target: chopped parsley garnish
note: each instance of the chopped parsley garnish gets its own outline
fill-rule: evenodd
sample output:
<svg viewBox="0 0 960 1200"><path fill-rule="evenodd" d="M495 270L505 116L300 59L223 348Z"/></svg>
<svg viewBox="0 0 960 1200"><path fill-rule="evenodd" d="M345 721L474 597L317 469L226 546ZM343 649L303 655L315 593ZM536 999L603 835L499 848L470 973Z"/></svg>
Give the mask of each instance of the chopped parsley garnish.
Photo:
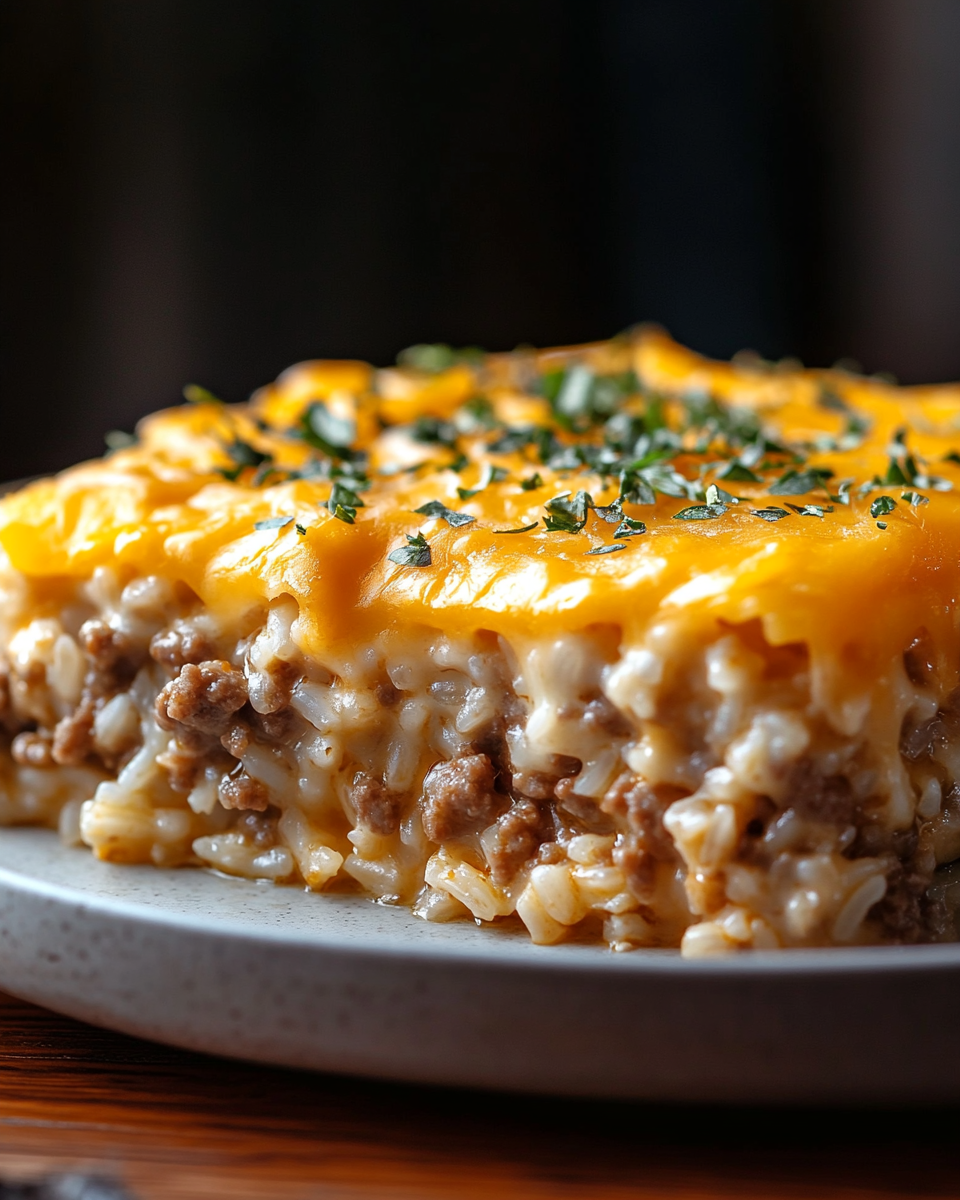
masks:
<svg viewBox="0 0 960 1200"><path fill-rule="evenodd" d="M549 372L540 379L540 392L550 403L555 419L565 428L582 431L594 424L603 422L618 412L627 398L640 390L639 381L633 371L610 375L599 375L581 362L564 369Z"/></svg>
<svg viewBox="0 0 960 1200"><path fill-rule="evenodd" d="M225 445L224 449L235 465L241 469L248 467L257 467L264 463L272 461L272 454L261 452L243 440L236 439L231 443Z"/></svg>
<svg viewBox="0 0 960 1200"><path fill-rule="evenodd" d="M674 519L685 520L710 520L718 518L727 512L727 506L723 504L701 504L685 508L674 514Z"/></svg>
<svg viewBox="0 0 960 1200"><path fill-rule="evenodd" d="M295 528L297 533L301 536L305 535L308 528L299 523L296 523Z"/></svg>
<svg viewBox="0 0 960 1200"><path fill-rule="evenodd" d="M755 515L768 522L774 522L789 516L788 511L779 507L770 506L762 508L749 510Z"/></svg>
<svg viewBox="0 0 960 1200"><path fill-rule="evenodd" d="M330 496L324 506L338 519L349 524L355 524L357 508L365 506L363 500L349 487L341 480L336 480L333 484Z"/></svg>
<svg viewBox="0 0 960 1200"><path fill-rule="evenodd" d="M354 456L350 448L356 436L356 429L353 421L333 414L322 401L313 401L300 417L300 436L310 445L332 458L349 459Z"/></svg>
<svg viewBox="0 0 960 1200"><path fill-rule="evenodd" d="M588 493L581 490L571 499L568 493L554 498L546 503L544 507L549 515L544 518L545 527L552 532L561 532L578 533L584 528L592 501Z"/></svg>
<svg viewBox="0 0 960 1200"><path fill-rule="evenodd" d="M642 475L635 471L629 469L622 471L619 478L620 486L620 501L640 505L652 505L656 503L656 496L653 488L649 481Z"/></svg>
<svg viewBox="0 0 960 1200"><path fill-rule="evenodd" d="M896 507L896 501L892 498L888 496L880 496L870 503L870 515L875 518L891 513Z"/></svg>
<svg viewBox="0 0 960 1200"><path fill-rule="evenodd" d="M286 471L275 466L271 460L258 467L251 481L252 485L256 487L262 486L270 479L276 477L278 480L286 476L293 479L294 473Z"/></svg>
<svg viewBox="0 0 960 1200"><path fill-rule="evenodd" d="M538 527L539 523L539 519L530 524L519 528L494 530L493 533L498 535L503 534L516 534L529 532Z"/></svg>
<svg viewBox="0 0 960 1200"><path fill-rule="evenodd" d="M108 449L113 452L129 448L138 444L138 440L135 434L129 433L119 430L110 430L104 436L104 441Z"/></svg>
<svg viewBox="0 0 960 1200"><path fill-rule="evenodd" d="M406 535L407 545L397 548L388 555L389 560L402 566L422 567L431 566L432 558L430 547L422 533L418 533L416 536Z"/></svg>
<svg viewBox="0 0 960 1200"><path fill-rule="evenodd" d="M642 469L639 473L638 484L641 479L655 491L672 497L694 499L698 493L699 489L697 483L686 479L679 471L667 464L661 462Z"/></svg>
<svg viewBox="0 0 960 1200"><path fill-rule="evenodd" d="M739 503L739 498L727 492L714 483L709 485L706 490L705 499L708 505L724 504L735 505Z"/></svg>
<svg viewBox="0 0 960 1200"><path fill-rule="evenodd" d="M523 491L531 491L543 486L543 479L538 472L525 479L521 480L520 485Z"/></svg>
<svg viewBox="0 0 960 1200"><path fill-rule="evenodd" d="M886 530L888 526L886 522L881 521L877 521L876 524L877 528L881 530Z"/></svg>
<svg viewBox="0 0 960 1200"><path fill-rule="evenodd" d="M619 499L612 504L605 506L594 506L594 511L597 517L609 524L619 524L623 518L622 506Z"/></svg>
<svg viewBox="0 0 960 1200"><path fill-rule="evenodd" d="M452 510L436 499L426 503L413 511L418 514L442 519L449 525L453 527L459 527L475 521L474 517L466 513Z"/></svg>
<svg viewBox="0 0 960 1200"><path fill-rule="evenodd" d="M915 461L911 455L907 455L900 459L891 457L884 480L884 484L906 486L915 482L918 474Z"/></svg>
<svg viewBox="0 0 960 1200"><path fill-rule="evenodd" d="M960 454L956 451L950 451L944 455L942 461L949 462L956 464L960 464Z"/></svg>
<svg viewBox="0 0 960 1200"><path fill-rule="evenodd" d="M718 477L731 482L761 482L760 477L747 467L738 458L729 462L723 470L719 472Z"/></svg>
<svg viewBox="0 0 960 1200"><path fill-rule="evenodd" d="M476 396L465 402L455 414L454 422L458 431L469 434L495 429L498 424L491 401L486 396Z"/></svg>
<svg viewBox="0 0 960 1200"><path fill-rule="evenodd" d="M255 522L254 529L258 531L275 530L283 528L295 520L292 516L278 516L267 518Z"/></svg>
<svg viewBox="0 0 960 1200"><path fill-rule="evenodd" d="M622 521L616 530L613 535L614 539L625 539L641 535L647 532L646 524L643 521L624 516Z"/></svg>
<svg viewBox="0 0 960 1200"><path fill-rule="evenodd" d="M913 506L919 506L929 503L929 498L915 491L906 491L901 494L901 498Z"/></svg>
<svg viewBox="0 0 960 1200"><path fill-rule="evenodd" d="M823 506L810 504L810 505L799 506L787 503L787 507L798 515L816 517L822 519L826 513L832 513L835 508L831 505Z"/></svg>
<svg viewBox="0 0 960 1200"><path fill-rule="evenodd" d="M445 470L449 470L457 474L463 471L469 463L469 458L461 452L456 455L449 463L444 464L441 469Z"/></svg>
<svg viewBox="0 0 960 1200"><path fill-rule="evenodd" d="M503 468L489 464L485 468L477 487L472 489L457 487L457 493L461 500L469 499L483 491L493 483L504 480L510 474Z"/></svg>
<svg viewBox="0 0 960 1200"><path fill-rule="evenodd" d="M209 404L221 406L225 403L212 392L198 384L188 383L183 387L182 392L184 397L188 402L196 404Z"/></svg>
<svg viewBox="0 0 960 1200"><path fill-rule="evenodd" d="M846 413L850 411L849 406L846 401L835 392L824 385L821 385L818 401L820 407L832 411Z"/></svg>
<svg viewBox="0 0 960 1200"><path fill-rule="evenodd" d="M461 362L476 363L484 358L484 351L477 347L466 347L458 350L444 343L435 344L417 344L406 348L397 355L397 363L401 366L432 374L438 374L450 369Z"/></svg>
<svg viewBox="0 0 960 1200"><path fill-rule="evenodd" d="M627 549L626 545L622 542L599 546L585 552L588 555L601 555Z"/></svg>
<svg viewBox="0 0 960 1200"><path fill-rule="evenodd" d="M681 399L686 411L688 429L702 432L706 437L707 444L716 437L721 437L729 446L742 446L757 439L761 432L757 415L751 410L723 403L709 393L698 390L686 393Z"/></svg>
<svg viewBox="0 0 960 1200"><path fill-rule="evenodd" d="M591 393L595 378L593 372L581 365L577 365L562 373L553 403L556 414L572 423L579 419L591 420Z"/></svg>
<svg viewBox="0 0 960 1200"><path fill-rule="evenodd" d="M811 468L804 471L789 470L771 485L768 490L771 495L800 495L808 493L824 486L824 481L832 476L833 472L827 469L817 468Z"/></svg>
<svg viewBox="0 0 960 1200"><path fill-rule="evenodd" d="M488 449L495 453L515 453L534 443L535 437L534 427L517 427L506 428L498 437L488 444Z"/></svg>
<svg viewBox="0 0 960 1200"><path fill-rule="evenodd" d="M452 448L456 446L457 431L454 425L433 416L421 416L416 419L410 431L410 435L414 441L424 444L438 444Z"/></svg>

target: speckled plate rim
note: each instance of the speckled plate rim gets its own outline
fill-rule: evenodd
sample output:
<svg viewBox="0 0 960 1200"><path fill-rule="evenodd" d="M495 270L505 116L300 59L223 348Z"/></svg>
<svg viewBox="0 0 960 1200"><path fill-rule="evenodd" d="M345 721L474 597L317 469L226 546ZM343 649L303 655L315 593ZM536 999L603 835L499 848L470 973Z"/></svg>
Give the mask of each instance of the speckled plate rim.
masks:
<svg viewBox="0 0 960 1200"><path fill-rule="evenodd" d="M689 1101L940 1101L960 1098L960 945L745 953L718 959L684 960L675 951L641 950L617 955L598 945L533 946L522 932L418 921L406 908L377 905L364 898L251 883L189 868L172 871L101 863L84 849L63 847L51 830L0 829L0 986L23 998L105 1027L191 1049L279 1065L410 1081L570 1095Z"/></svg>
<svg viewBox="0 0 960 1200"><path fill-rule="evenodd" d="M198 868L164 869L97 862L87 850L63 846L52 831L16 827L0 830L0 888L135 921L205 932L223 938L271 942L310 951L413 958L429 963L437 959L486 964L502 963L532 971L662 973L696 976L830 974L873 972L908 973L960 969L960 943L906 946L844 947L745 952L695 959L682 958L676 950L642 949L616 954L601 945L581 943L535 946L522 931L480 927L467 921L436 925L415 918L406 907L379 904L359 895L312 893L299 887L257 883ZM260 904L269 895L273 911L285 906L291 914L309 906L323 918L314 930L292 929L266 924ZM8 863L10 846L14 841L33 850L33 871L66 867L74 882L57 882ZM175 903L187 889L194 895L206 893L216 906L216 919L176 910ZM147 880L156 887L149 898L112 895L97 888L102 880L115 887L141 884ZM349 914L349 928L337 923L342 914Z"/></svg>

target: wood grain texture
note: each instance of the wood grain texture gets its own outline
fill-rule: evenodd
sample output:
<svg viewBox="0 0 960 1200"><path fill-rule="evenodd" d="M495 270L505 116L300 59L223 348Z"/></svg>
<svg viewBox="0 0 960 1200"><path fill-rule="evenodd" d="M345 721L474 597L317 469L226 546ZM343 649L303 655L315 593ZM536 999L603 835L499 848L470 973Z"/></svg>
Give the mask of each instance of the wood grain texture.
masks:
<svg viewBox="0 0 960 1200"><path fill-rule="evenodd" d="M898 1111L727 1109L568 1101L404 1086L258 1067L169 1049L83 1025L0 994L0 1177L22 1179L76 1169L115 1176L143 1200L191 1200L202 1197L350 1200L487 1200L671 1198L681 1200L727 1197L772 1198L835 1197L852 1200L960 1196L959 1112L953 1109Z"/></svg>

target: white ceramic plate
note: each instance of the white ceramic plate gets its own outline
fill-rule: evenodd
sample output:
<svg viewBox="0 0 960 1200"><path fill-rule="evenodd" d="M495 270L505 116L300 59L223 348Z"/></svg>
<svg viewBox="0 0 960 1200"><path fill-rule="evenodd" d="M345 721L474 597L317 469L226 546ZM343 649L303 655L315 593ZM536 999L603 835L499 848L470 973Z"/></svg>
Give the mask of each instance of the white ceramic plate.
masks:
<svg viewBox="0 0 960 1200"><path fill-rule="evenodd" d="M87 851L65 848L47 830L0 830L0 988L89 1022L175 1045L271 1063L416 1081L585 1095L694 1100L937 1100L960 1097L960 945L750 954L719 960L685 961L671 951L640 951L619 955L590 946L533 947L525 937L464 924L427 925L403 909L220 877L197 870L162 871L97 863Z"/></svg>

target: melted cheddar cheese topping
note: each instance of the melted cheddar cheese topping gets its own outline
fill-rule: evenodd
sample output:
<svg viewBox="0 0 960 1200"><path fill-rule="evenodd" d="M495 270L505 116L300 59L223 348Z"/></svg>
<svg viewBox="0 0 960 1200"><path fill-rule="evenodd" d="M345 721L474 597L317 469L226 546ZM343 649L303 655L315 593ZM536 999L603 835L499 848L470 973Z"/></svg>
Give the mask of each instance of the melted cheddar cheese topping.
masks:
<svg viewBox="0 0 960 1200"><path fill-rule="evenodd" d="M827 692L873 687L922 623L956 665L960 510L960 386L903 389L852 374L709 362L652 331L607 344L462 360L439 372L341 362L301 363L241 406L200 403L160 412L141 422L138 444L24 488L0 502L0 547L52 611L75 582L105 563L128 575L158 574L186 584L224 618L287 593L300 604L297 640L309 655L344 649L391 627L427 626L460 635L481 629L520 638L613 623L633 645L664 615L684 614L692 626L759 619L770 644L807 643ZM417 513L433 501L471 520ZM408 538L421 535L429 548L418 564ZM331 492L345 501L331 513Z"/></svg>

